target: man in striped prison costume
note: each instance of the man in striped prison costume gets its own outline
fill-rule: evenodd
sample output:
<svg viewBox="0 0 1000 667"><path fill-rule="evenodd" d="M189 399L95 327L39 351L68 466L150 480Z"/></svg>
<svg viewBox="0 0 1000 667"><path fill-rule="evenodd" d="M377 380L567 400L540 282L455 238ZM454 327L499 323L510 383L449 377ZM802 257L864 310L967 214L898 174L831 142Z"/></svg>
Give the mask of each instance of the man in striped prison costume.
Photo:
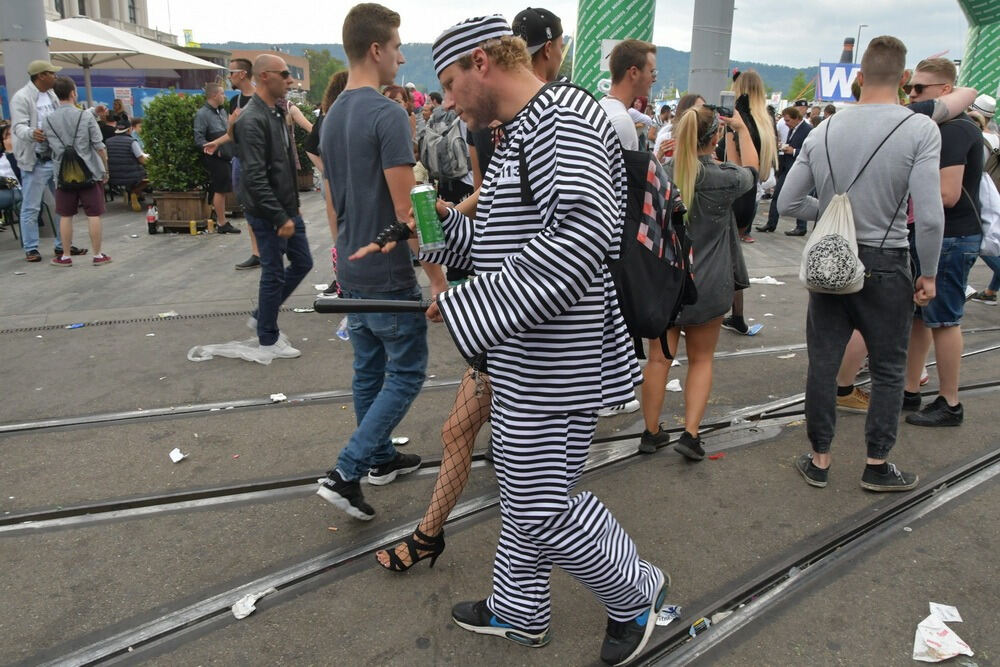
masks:
<svg viewBox="0 0 1000 667"><path fill-rule="evenodd" d="M597 409L629 401L641 376L605 261L618 255L623 222L626 183L620 144L603 110L588 93L572 86L546 87L533 75L524 42L514 36L501 15L474 18L447 29L433 46L433 58L448 108L454 108L473 130L486 127L495 119L504 123L504 137L488 167L474 221L451 209L443 223L449 248L424 259L450 265L457 255L471 258L477 276L441 295L427 316L443 318L461 353L468 358L488 350L493 389L492 418L495 467L500 488L502 525L494 564L493 593L488 599L455 605L452 616L459 625L475 632L499 635L526 645L541 646L548 641L551 569L556 564L590 589L606 606L609 619L601 657L610 664L624 664L638 656L650 635L670 580L656 567L639 558L634 543L604 505L590 492L570 495L582 472L595 429Z"/></svg>

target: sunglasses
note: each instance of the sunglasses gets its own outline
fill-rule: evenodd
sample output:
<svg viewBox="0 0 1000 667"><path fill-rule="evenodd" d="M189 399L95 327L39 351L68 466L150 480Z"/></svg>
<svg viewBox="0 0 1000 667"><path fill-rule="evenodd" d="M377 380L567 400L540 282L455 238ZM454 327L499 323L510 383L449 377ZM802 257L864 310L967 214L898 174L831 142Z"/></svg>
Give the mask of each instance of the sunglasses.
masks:
<svg viewBox="0 0 1000 667"><path fill-rule="evenodd" d="M912 91L919 95L923 93L925 89L934 86L938 86L949 85L945 83L933 83L931 84L906 84L902 86L904 92L909 95Z"/></svg>
<svg viewBox="0 0 1000 667"><path fill-rule="evenodd" d="M291 75L290 70L280 70L282 71L274 70L264 70L264 72L271 73L277 73L284 79L288 79Z"/></svg>

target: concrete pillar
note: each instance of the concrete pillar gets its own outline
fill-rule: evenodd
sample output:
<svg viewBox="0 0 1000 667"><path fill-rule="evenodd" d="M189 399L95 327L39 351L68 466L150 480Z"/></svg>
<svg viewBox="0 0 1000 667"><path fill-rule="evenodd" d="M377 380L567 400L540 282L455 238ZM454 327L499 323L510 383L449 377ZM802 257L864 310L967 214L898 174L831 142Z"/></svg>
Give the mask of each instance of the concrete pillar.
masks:
<svg viewBox="0 0 1000 667"><path fill-rule="evenodd" d="M123 23L127 24L131 23L129 17L128 4L128 0L117 0L118 6L119 20Z"/></svg>
<svg viewBox="0 0 1000 667"><path fill-rule="evenodd" d="M49 60L44 5L36 0L4 0L3 12L0 12L0 49L4 57L4 68L8 98L29 81L27 66L32 60Z"/></svg>
<svg viewBox="0 0 1000 667"><path fill-rule="evenodd" d="M734 8L734 0L695 0L692 35L689 78L687 92L701 94L708 103L719 104L719 92L729 87L729 64Z"/></svg>

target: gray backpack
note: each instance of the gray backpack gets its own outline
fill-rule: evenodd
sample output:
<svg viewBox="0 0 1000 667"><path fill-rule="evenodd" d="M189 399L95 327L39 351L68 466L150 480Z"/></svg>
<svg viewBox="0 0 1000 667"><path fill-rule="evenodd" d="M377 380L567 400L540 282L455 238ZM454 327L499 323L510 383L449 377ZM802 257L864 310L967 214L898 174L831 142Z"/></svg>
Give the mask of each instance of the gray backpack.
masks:
<svg viewBox="0 0 1000 667"><path fill-rule="evenodd" d="M432 115L418 136L419 153L421 162L434 180L447 179L455 180L464 178L472 169L466 140L463 138L459 118L454 112L448 112Z"/></svg>

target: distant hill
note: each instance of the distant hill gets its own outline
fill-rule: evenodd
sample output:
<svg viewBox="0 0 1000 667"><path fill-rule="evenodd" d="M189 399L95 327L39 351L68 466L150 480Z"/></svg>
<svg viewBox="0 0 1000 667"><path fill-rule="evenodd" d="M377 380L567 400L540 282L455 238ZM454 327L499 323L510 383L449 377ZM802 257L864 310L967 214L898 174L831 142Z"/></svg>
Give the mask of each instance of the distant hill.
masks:
<svg viewBox="0 0 1000 667"><path fill-rule="evenodd" d="M402 50L407 61L400 69L400 78L414 82L419 89L426 91L439 89L431 57L431 45L426 43L403 44ZM659 45L657 49L658 80L653 88L658 95L672 85L682 92L687 89L690 53ZM740 70L755 69L770 89L783 92L786 98L797 91L789 91L790 85L797 72L803 72L807 81L816 75L818 67L799 68L741 61L730 61L730 69L737 66ZM229 42L222 44L202 44L208 48L219 48L225 50L244 49L251 50L275 48L300 57L306 49L321 51L326 48L332 56L346 62L346 57L341 44L314 44L294 43L276 44Z"/></svg>

